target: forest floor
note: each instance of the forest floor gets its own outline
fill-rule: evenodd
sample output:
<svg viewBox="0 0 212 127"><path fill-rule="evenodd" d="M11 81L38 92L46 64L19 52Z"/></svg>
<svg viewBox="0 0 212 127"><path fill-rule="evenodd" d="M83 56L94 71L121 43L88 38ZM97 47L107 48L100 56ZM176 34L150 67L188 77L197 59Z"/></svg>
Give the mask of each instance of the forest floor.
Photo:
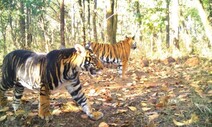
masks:
<svg viewBox="0 0 212 127"><path fill-rule="evenodd" d="M22 109L15 115L12 110L12 90L7 93L10 104L7 109L0 109L0 126L3 127L54 127L133 127L171 127L176 126L199 127L207 127L212 126L212 61L207 60L194 57L179 59L174 59L170 57L164 60L156 60L154 61L142 59L130 59L127 74L125 79L120 78L117 74L116 69L104 69L101 76L91 77L86 74L81 75L80 79L85 93L93 108L104 113L104 117L100 120L94 121L88 118L74 102L65 89L56 90L51 95L51 108L53 116L53 119L47 122L41 119L37 116L38 108L38 93L33 91L27 90L25 91L22 103L23 103Z"/></svg>

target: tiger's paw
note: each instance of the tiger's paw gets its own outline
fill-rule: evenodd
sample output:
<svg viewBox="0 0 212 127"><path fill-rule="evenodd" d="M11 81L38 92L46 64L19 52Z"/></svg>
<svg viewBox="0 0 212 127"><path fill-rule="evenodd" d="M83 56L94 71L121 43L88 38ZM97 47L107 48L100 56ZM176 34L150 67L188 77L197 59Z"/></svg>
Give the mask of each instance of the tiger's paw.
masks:
<svg viewBox="0 0 212 127"><path fill-rule="evenodd" d="M95 112L92 112L92 114L90 116L91 119L94 120L98 120L102 118L104 116L102 112L97 112L99 111Z"/></svg>
<svg viewBox="0 0 212 127"><path fill-rule="evenodd" d="M39 117L42 119L43 119L47 121L51 120L52 118L50 111L46 111L44 112L40 111L39 113Z"/></svg>

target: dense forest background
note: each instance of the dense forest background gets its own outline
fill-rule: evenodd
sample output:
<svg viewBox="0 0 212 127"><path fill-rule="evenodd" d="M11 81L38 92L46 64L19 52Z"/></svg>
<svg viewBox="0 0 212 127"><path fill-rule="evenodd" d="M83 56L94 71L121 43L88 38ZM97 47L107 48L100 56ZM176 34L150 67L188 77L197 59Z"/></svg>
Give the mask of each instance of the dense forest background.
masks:
<svg viewBox="0 0 212 127"><path fill-rule="evenodd" d="M76 127L138 127L171 127L175 126L202 127L212 127L212 35L212 0L0 0L0 67L1 67L4 56L11 51L17 49L27 49L39 52L48 52L55 49L74 47L72 46L77 43L83 44L84 42L91 41L102 43L115 43L126 38L124 36L134 36L137 43L137 49L132 51L128 62L129 64L126 74L126 79L120 78L115 69L111 68L104 69L100 75L94 77L82 72L80 78L84 93L90 101L94 110L104 112L104 117L97 121L90 120L87 115L83 113L80 107L76 105L71 97L65 88L60 88L52 92L51 97L51 102L52 120L48 121L43 120L38 117L39 91L26 89L22 98L22 104L19 111L12 112L13 88L6 92L9 104L3 108L0 107L0 127L6 127L10 126L17 127L39 126L58 127Z"/></svg>
<svg viewBox="0 0 212 127"><path fill-rule="evenodd" d="M139 55L153 59L157 58L162 59L171 56L176 58L191 55L198 55L196 56L211 58L212 56L212 26L212 0L147 0L149 1L141 0L103 0L99 1L95 0L1 0L0 5L0 56L1 62L4 55L15 49L28 49L36 51L48 52L53 49L57 49L63 47L71 47L77 43L81 43L88 41L93 41L105 43L115 43L125 38L125 36L131 36L135 35L138 46Z"/></svg>

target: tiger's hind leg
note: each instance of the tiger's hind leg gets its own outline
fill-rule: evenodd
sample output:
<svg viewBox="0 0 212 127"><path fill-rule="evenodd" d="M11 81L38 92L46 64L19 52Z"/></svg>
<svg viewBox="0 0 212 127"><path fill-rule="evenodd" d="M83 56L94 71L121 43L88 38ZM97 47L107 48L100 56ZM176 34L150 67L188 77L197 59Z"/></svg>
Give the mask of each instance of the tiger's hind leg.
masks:
<svg viewBox="0 0 212 127"><path fill-rule="evenodd" d="M6 89L2 88L2 84L0 87L0 107L5 107L7 104L7 97L5 97L5 95Z"/></svg>
<svg viewBox="0 0 212 127"><path fill-rule="evenodd" d="M73 98L77 103L77 104L81 106L84 113L85 112L91 119L95 120L98 120L103 117L103 113L98 111L94 112L96 111L93 111L87 100L87 99L82 91L82 89L79 79L77 78L78 80L76 81L76 80L72 82L76 82L74 84L69 84L71 85L66 86L66 88Z"/></svg>
<svg viewBox="0 0 212 127"><path fill-rule="evenodd" d="M5 97L5 93L8 89L13 87L15 84L14 84L12 79L11 81L11 79L7 77L7 74L6 76L2 76L2 82L1 80L0 89L0 106L3 107L7 105L8 101L7 102L7 97ZM4 70L3 68L2 72ZM1 74L3 75L5 73Z"/></svg>
<svg viewBox="0 0 212 127"><path fill-rule="evenodd" d="M49 87L48 89L45 85L41 85L40 91L39 102L40 100L39 105L39 117L43 118L41 119L49 120L50 118L51 113L50 112L50 94Z"/></svg>
<svg viewBox="0 0 212 127"><path fill-rule="evenodd" d="M14 93L13 102L12 106L13 106L14 111L15 113L18 109L19 108L21 99L23 95L24 89L24 87L19 83L18 82L15 86L15 88L13 92Z"/></svg>

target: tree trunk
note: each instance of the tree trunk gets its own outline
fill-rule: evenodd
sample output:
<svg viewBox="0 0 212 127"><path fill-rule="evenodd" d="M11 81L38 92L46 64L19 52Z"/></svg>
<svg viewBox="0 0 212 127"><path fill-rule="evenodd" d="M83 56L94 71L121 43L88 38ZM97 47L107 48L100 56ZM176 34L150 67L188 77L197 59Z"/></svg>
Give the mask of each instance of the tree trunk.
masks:
<svg viewBox="0 0 212 127"><path fill-rule="evenodd" d="M12 40L15 47L18 47L17 38L17 34L14 29L13 26L13 20L11 15L9 15L9 22L11 30Z"/></svg>
<svg viewBox="0 0 212 127"><path fill-rule="evenodd" d="M97 32L96 19L96 15L97 11L96 13L97 9L96 11L97 7L97 0L94 0L94 5L93 18L93 33L95 41L96 42L98 42Z"/></svg>
<svg viewBox="0 0 212 127"><path fill-rule="evenodd" d="M170 21L169 12L170 0L166 0L166 8L167 12L166 19L167 22L166 27L166 47L169 48L170 46L170 41L169 43L170 37L170 32L169 34L170 25Z"/></svg>
<svg viewBox="0 0 212 127"><path fill-rule="evenodd" d="M75 2L73 1L71 1L71 35L74 41L76 41L76 36L75 27L76 29L75 22L75 14L74 10Z"/></svg>
<svg viewBox="0 0 212 127"><path fill-rule="evenodd" d="M61 40L61 44L60 48L65 48L65 37L64 26L65 28L64 15L65 11L64 6L64 0L61 0L60 3L60 34L61 38L60 42Z"/></svg>
<svg viewBox="0 0 212 127"><path fill-rule="evenodd" d="M106 15L107 23L107 31L108 41L111 43L116 43L116 37L117 21L117 15L115 13L115 7L117 6L117 2L114 0L110 0L109 5L107 5L107 11Z"/></svg>
<svg viewBox="0 0 212 127"><path fill-rule="evenodd" d="M139 28L142 24L141 20L142 22L141 18L142 20L140 9L140 5L139 1L136 1L135 5L136 7L136 14L138 15L137 20L138 18L138 26ZM139 40L142 41L142 30L138 31L140 32L139 36Z"/></svg>
<svg viewBox="0 0 212 127"><path fill-rule="evenodd" d="M176 48L179 49L179 29L178 31L179 25L179 5L178 0L172 0L170 4L170 19L169 17L170 21L170 28L169 30L170 34L170 38L169 42L171 43L172 48Z"/></svg>
<svg viewBox="0 0 212 127"><path fill-rule="evenodd" d="M208 38L210 43L209 46L212 46L212 27L209 22L207 16L207 15L200 0L195 0L194 5L196 5L197 11L198 9L199 15L200 17L205 30L205 33Z"/></svg>
<svg viewBox="0 0 212 127"><path fill-rule="evenodd" d="M21 48L26 49L26 44L25 29L25 14L24 9L25 11L24 7L25 9L24 4L24 2L22 1L20 1L20 10L21 14L19 18L21 19L19 19L20 27L20 35L19 42L21 46Z"/></svg>
<svg viewBox="0 0 212 127"><path fill-rule="evenodd" d="M117 25L118 19L118 15L117 15L115 10L117 9L117 0L114 0L115 4L113 11L114 10L113 12L114 14L113 29L113 33L114 35L113 39L113 43L116 43L116 39Z"/></svg>
<svg viewBox="0 0 212 127"><path fill-rule="evenodd" d="M136 14L139 16L137 17L139 26L141 25L141 19L140 6L139 1L135 1L136 10Z"/></svg>
<svg viewBox="0 0 212 127"><path fill-rule="evenodd" d="M84 13L85 7L85 0L83 0L83 3L81 0L77 1L79 2L80 8L80 15L82 23L83 39L84 44L86 41L86 36L85 23L85 11Z"/></svg>
<svg viewBox="0 0 212 127"><path fill-rule="evenodd" d="M7 52L7 47L6 44L7 46L6 41L6 25L3 25L5 23L2 23L4 21L1 20L2 26L0 27L2 27L1 32L3 36L3 54L4 56Z"/></svg>
<svg viewBox="0 0 212 127"><path fill-rule="evenodd" d="M30 10L28 6L27 9L27 23L26 21L27 25L26 28L27 26L26 30L27 28L27 48L29 48L30 49L32 41L32 37L31 28L30 30L31 24L30 26L31 21Z"/></svg>
<svg viewBox="0 0 212 127"><path fill-rule="evenodd" d="M211 24L212 26L212 0L209 0L209 11L210 9L209 16L209 21Z"/></svg>
<svg viewBox="0 0 212 127"><path fill-rule="evenodd" d="M87 0L88 4L87 5L88 15L87 16L88 20L87 18L88 24L88 32L89 40L91 40L91 24L90 19L91 19L90 6L90 0Z"/></svg>
<svg viewBox="0 0 212 127"><path fill-rule="evenodd" d="M208 1L209 5L209 11L210 9L209 16L209 20L212 21L212 0L210 0Z"/></svg>

